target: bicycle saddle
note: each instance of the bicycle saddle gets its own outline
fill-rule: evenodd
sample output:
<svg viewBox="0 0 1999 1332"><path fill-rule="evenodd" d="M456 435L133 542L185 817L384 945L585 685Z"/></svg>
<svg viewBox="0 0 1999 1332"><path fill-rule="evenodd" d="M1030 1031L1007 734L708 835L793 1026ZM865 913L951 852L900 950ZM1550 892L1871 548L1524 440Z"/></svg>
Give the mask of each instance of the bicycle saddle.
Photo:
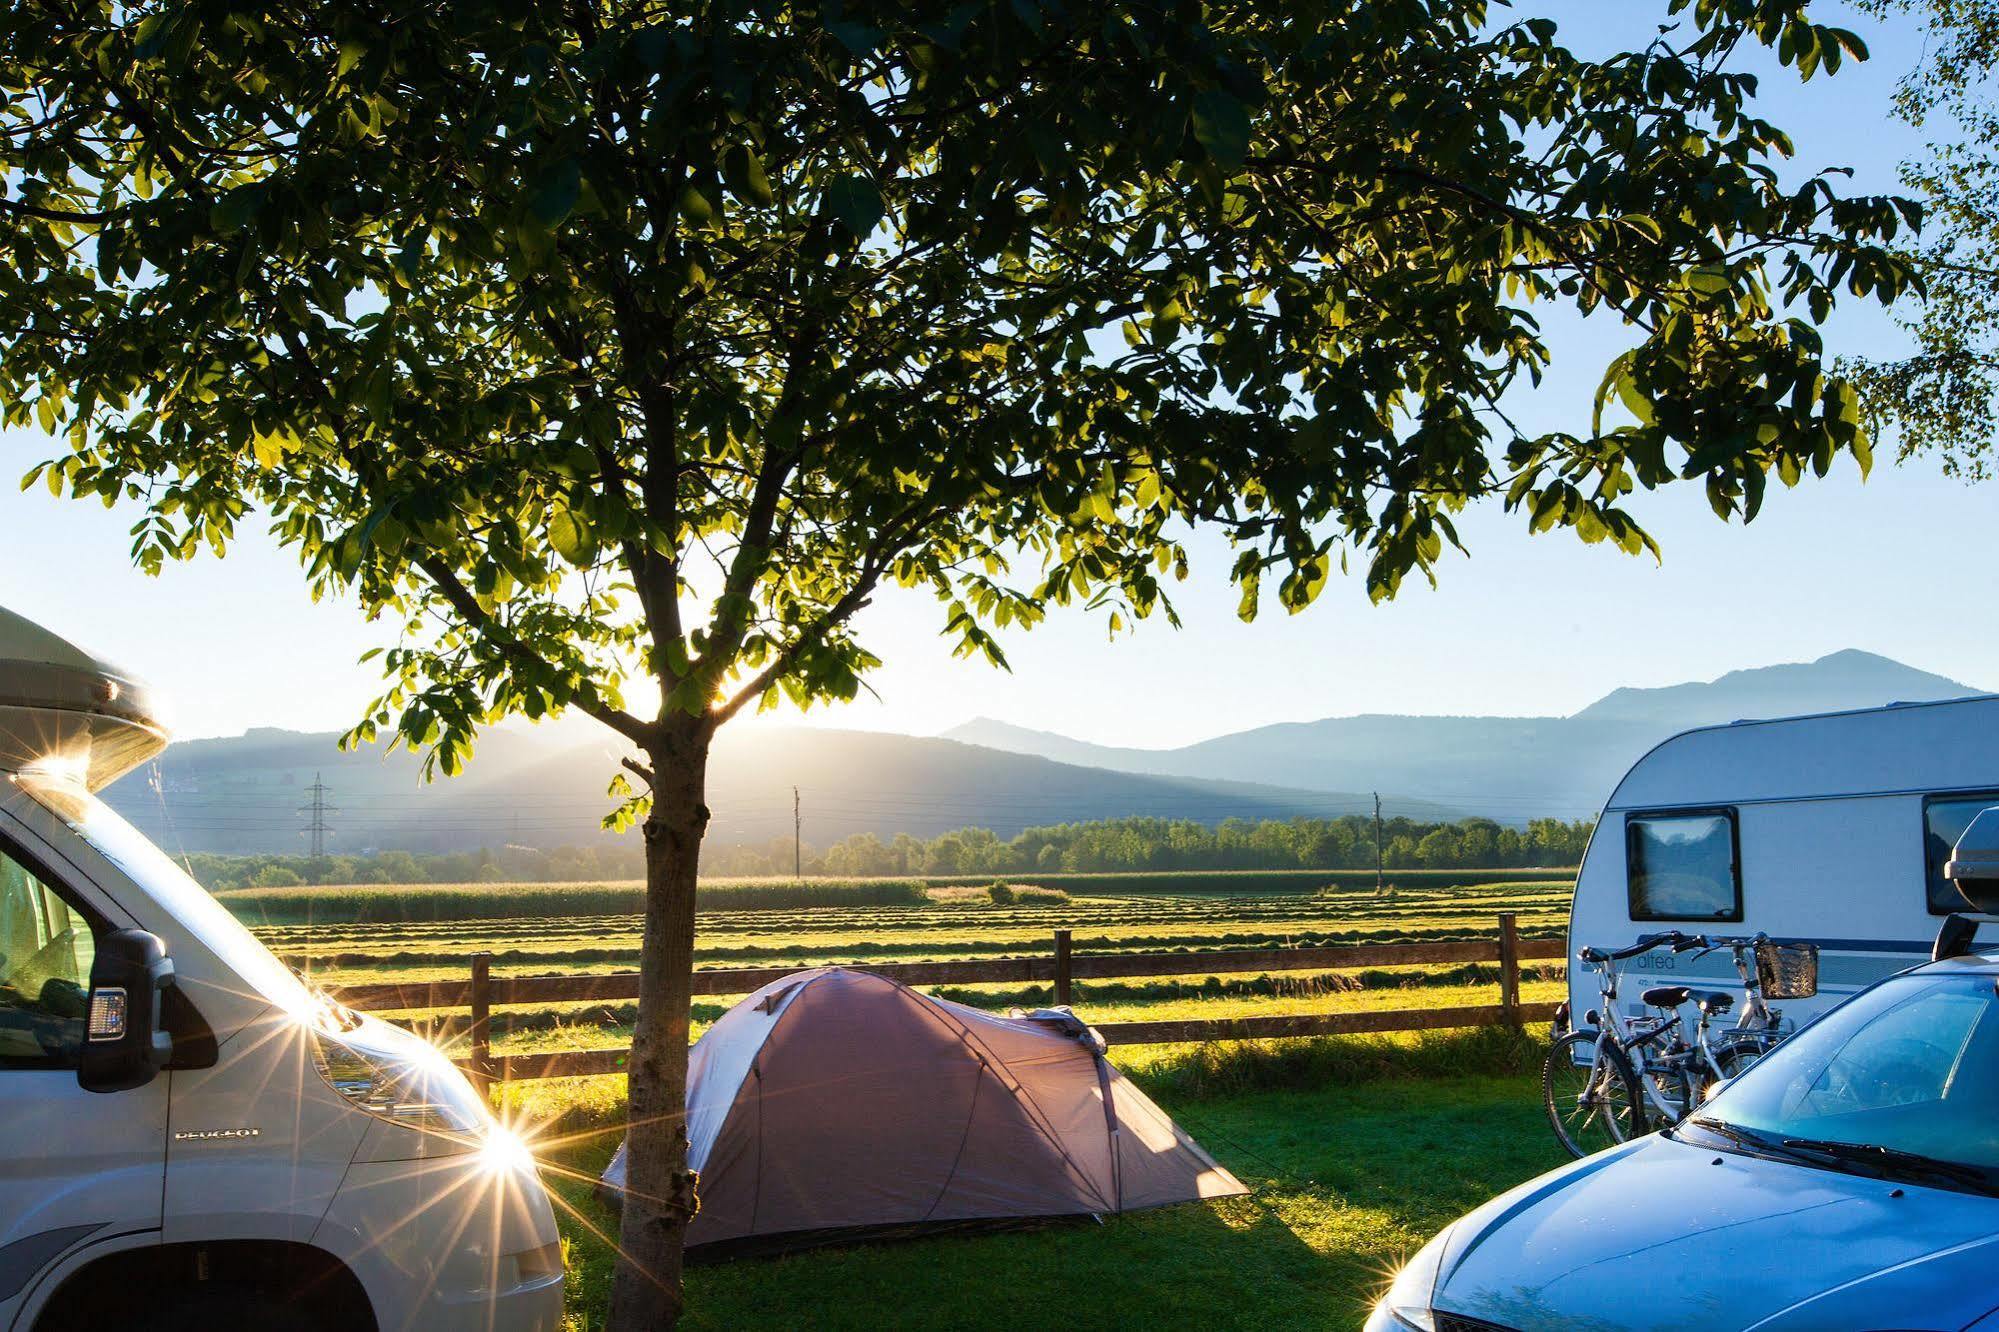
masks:
<svg viewBox="0 0 1999 1332"><path fill-rule="evenodd" d="M1664 1008L1676 1008L1690 1001L1697 1003L1703 1011L1711 1014L1725 1012L1732 1007L1733 997L1725 992L1693 990L1685 986L1664 986L1647 989L1640 996L1646 1005Z"/></svg>

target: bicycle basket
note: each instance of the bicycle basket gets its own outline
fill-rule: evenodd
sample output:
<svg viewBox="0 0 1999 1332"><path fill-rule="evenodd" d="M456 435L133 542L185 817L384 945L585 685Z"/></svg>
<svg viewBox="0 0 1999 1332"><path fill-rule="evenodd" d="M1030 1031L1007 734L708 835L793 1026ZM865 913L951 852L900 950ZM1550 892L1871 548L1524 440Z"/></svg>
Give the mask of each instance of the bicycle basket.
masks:
<svg viewBox="0 0 1999 1332"><path fill-rule="evenodd" d="M1818 986L1818 946L1810 943L1779 943L1764 941L1755 947L1758 979L1765 999L1801 999L1814 997Z"/></svg>

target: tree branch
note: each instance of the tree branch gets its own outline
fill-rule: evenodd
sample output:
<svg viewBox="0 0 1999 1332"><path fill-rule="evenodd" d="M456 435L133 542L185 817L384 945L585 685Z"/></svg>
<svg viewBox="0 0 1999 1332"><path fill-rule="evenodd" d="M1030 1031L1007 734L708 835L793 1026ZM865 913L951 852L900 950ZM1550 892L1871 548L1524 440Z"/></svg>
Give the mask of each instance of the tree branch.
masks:
<svg viewBox="0 0 1999 1332"><path fill-rule="evenodd" d="M100 225L126 215L126 210L119 210L84 212L54 209L19 200L0 198L0 212L36 218L46 221L87 225Z"/></svg>
<svg viewBox="0 0 1999 1332"><path fill-rule="evenodd" d="M495 617L485 610L451 567L440 556L428 555L415 561L458 614L518 667L554 671L553 664L525 644ZM630 714L593 699L573 700L576 707L642 747L652 739L652 728Z"/></svg>

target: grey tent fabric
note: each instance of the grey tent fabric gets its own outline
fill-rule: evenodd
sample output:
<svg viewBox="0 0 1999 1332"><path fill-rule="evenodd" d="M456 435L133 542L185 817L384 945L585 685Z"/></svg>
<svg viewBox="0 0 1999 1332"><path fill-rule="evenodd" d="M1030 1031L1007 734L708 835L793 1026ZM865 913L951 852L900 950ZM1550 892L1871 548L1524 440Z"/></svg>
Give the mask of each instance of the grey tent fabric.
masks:
<svg viewBox="0 0 1999 1332"><path fill-rule="evenodd" d="M885 977L841 967L798 972L752 994L725 1014L690 1051L689 1164L700 1173L701 1209L689 1227L688 1246L775 1247L864 1230L1110 1213L1248 1192L1105 1059L1101 1040L1065 1009L1007 1018L925 995ZM615 1199L625 1184L623 1145L602 1177L601 1189Z"/></svg>

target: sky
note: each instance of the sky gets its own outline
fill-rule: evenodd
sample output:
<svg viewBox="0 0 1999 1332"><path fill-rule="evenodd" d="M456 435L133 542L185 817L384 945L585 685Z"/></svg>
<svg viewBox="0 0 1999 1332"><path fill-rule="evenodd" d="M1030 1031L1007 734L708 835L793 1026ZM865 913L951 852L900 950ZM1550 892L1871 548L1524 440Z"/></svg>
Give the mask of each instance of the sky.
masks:
<svg viewBox="0 0 1999 1332"><path fill-rule="evenodd" d="M886 591L859 621L863 641L888 663L870 678L875 697L806 715L807 723L929 734L981 715L1103 743L1167 747L1262 724L1368 712L1566 715L1619 685L1662 685L1860 647L1982 687L1999 686L1999 622L1982 616L1999 556L1998 489L1948 478L1926 460L1895 466L1886 448L1868 482L1843 458L1829 479L1773 492L1754 525L1721 525L1695 486L1642 495L1630 506L1664 548L1658 564L1556 534L1528 537L1523 518L1477 507L1458 524L1471 556L1446 559L1435 591L1415 581L1391 604L1371 606L1358 577L1334 581L1310 611L1240 623L1222 542L1196 540L1193 579L1176 594L1185 626L1176 632L1158 618L1110 642L1102 619L1059 609L1038 629L1003 635L1010 673L950 657L939 606L928 595ZM150 579L129 564L131 514L2 483L55 450L45 436L0 434L0 603L124 665L158 685L183 736L229 735L254 726L341 730L360 716L378 681L360 654L392 640L394 625L369 625L351 600L310 601L295 556L252 534L221 561L206 556ZM1919 55L1918 37L1824 5L1819 16L1863 33L1875 59L1806 84L1774 70L1764 80L1759 113L1793 133L1798 169L1853 167L1848 193L1894 190L1897 162L1921 149L1916 133L1890 116L1892 86ZM1599 329L1550 318L1557 368L1539 390L1513 405L1527 428L1585 427L1606 354ZM1564 39L1584 50L1647 40L1660 7L1636 0L1519 4L1558 19ZM1829 345L1843 353L1892 356L1907 344L1891 318L1856 307L1828 328Z"/></svg>

